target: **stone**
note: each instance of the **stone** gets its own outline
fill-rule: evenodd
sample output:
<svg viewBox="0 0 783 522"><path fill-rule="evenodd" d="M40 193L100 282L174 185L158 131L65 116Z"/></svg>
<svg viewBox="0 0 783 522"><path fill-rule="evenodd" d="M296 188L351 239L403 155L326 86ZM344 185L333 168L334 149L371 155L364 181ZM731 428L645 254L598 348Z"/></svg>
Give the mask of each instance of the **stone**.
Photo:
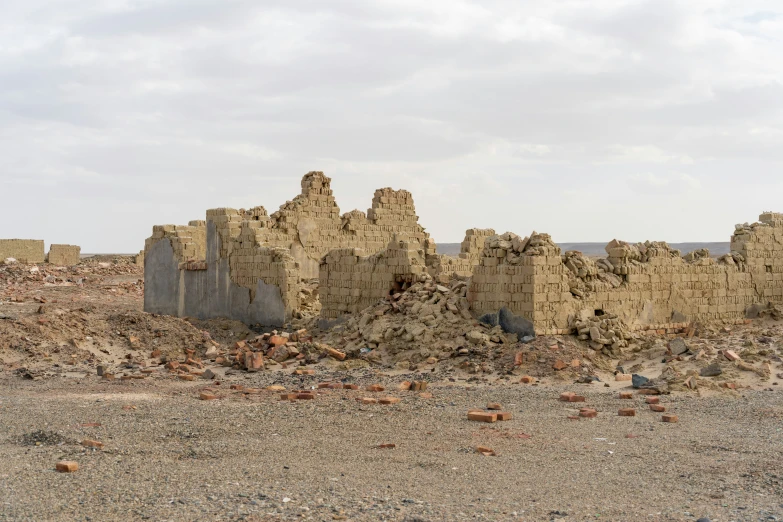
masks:
<svg viewBox="0 0 783 522"><path fill-rule="evenodd" d="M668 347L672 355L677 356L685 353L689 351L689 349L683 339L678 337L673 339L668 342Z"/></svg>
<svg viewBox="0 0 783 522"><path fill-rule="evenodd" d="M503 306L498 313L498 323L505 333L516 333L520 339L527 337L535 338L536 336L534 325L531 321L523 317L515 315L507 308Z"/></svg>
<svg viewBox="0 0 783 522"><path fill-rule="evenodd" d="M649 382L648 378L637 374L633 374L632 377L632 387L637 389Z"/></svg>
<svg viewBox="0 0 783 522"><path fill-rule="evenodd" d="M216 374L210 369L206 369L202 374L201 377L204 379L211 380L215 378Z"/></svg>
<svg viewBox="0 0 783 522"><path fill-rule="evenodd" d="M482 343L486 338L486 336L480 332L476 330L472 330L465 335L466 339L472 344L477 345Z"/></svg>
<svg viewBox="0 0 783 522"><path fill-rule="evenodd" d="M557 371L559 371L564 369L568 367L568 365L563 361L559 359L553 363L552 368Z"/></svg>
<svg viewBox="0 0 783 522"><path fill-rule="evenodd" d="M703 368L699 372L700 376L705 377L713 377L721 375L723 373L721 368L719 364L715 362Z"/></svg>

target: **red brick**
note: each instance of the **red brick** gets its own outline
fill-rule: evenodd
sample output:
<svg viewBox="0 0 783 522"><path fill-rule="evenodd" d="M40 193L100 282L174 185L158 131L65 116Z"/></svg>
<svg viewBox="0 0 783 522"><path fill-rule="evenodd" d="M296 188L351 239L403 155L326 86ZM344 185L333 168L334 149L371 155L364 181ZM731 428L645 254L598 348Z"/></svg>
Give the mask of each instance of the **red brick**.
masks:
<svg viewBox="0 0 783 522"><path fill-rule="evenodd" d="M306 392L302 392L304 393L299 393L296 395L296 399L299 400L310 400L315 399L315 395L314 393Z"/></svg>
<svg viewBox="0 0 783 522"><path fill-rule="evenodd" d="M635 416L635 409L631 408L623 408L618 411L618 415L621 416L625 416L630 417Z"/></svg>
<svg viewBox="0 0 783 522"><path fill-rule="evenodd" d="M661 422L672 423L677 423L678 419L677 415L667 414L669 415L663 415L661 420L663 421Z"/></svg>
<svg viewBox="0 0 783 522"><path fill-rule="evenodd" d="M343 389L356 390L358 390L358 385L352 384L343 384Z"/></svg>
<svg viewBox="0 0 783 522"><path fill-rule="evenodd" d="M407 381L404 381L398 385L398 390L403 391L407 391L411 389L411 382Z"/></svg>
<svg viewBox="0 0 783 522"><path fill-rule="evenodd" d="M559 371L564 369L568 367L568 365L563 361L559 359L553 363L552 368L555 370Z"/></svg>
<svg viewBox="0 0 783 522"><path fill-rule="evenodd" d="M206 392L200 392L199 398L202 400L214 400L218 398L212 393L204 391Z"/></svg>
<svg viewBox="0 0 783 522"><path fill-rule="evenodd" d="M493 413L489 413L481 411L470 411L467 415L468 420L482 422L493 423L497 421L497 414Z"/></svg>
<svg viewBox="0 0 783 522"><path fill-rule="evenodd" d="M370 385L366 387L366 390L372 392L381 392L385 390L386 389L382 386L378 384L373 384L375 385Z"/></svg>
<svg viewBox="0 0 783 522"><path fill-rule="evenodd" d="M275 335L274 335L269 338L268 342L274 347L278 347L283 345L287 343L287 339L281 336Z"/></svg>
<svg viewBox="0 0 783 522"><path fill-rule="evenodd" d="M491 410L500 410L502 409L502 405L499 403L488 403L486 407L486 409Z"/></svg>
<svg viewBox="0 0 783 522"><path fill-rule="evenodd" d="M195 380L195 376L190 374L184 374L178 376L180 380L191 381Z"/></svg>
<svg viewBox="0 0 783 522"><path fill-rule="evenodd" d="M622 399L633 399L633 393L631 392L620 392L619 394L619 398Z"/></svg>
<svg viewBox="0 0 783 522"><path fill-rule="evenodd" d="M507 421L512 419L512 413L510 412L499 412L498 411L497 416L498 421Z"/></svg>
<svg viewBox="0 0 783 522"><path fill-rule="evenodd" d="M73 472L77 471L79 467L77 462L72 461L61 461L56 464L56 470L59 472Z"/></svg>
<svg viewBox="0 0 783 522"><path fill-rule="evenodd" d="M332 383L326 382L322 382L324 383L320 383L316 386L320 389L326 389L330 387Z"/></svg>
<svg viewBox="0 0 783 522"><path fill-rule="evenodd" d="M401 399L396 397L384 397L379 400L379 403L385 405L397 404L401 402Z"/></svg>
<svg viewBox="0 0 783 522"><path fill-rule="evenodd" d="M645 402L648 404L658 404L660 400L660 398L656 396L649 396L645 398Z"/></svg>
<svg viewBox="0 0 783 522"><path fill-rule="evenodd" d="M571 392L564 392L560 394L560 401L569 402L571 397L575 396L575 393Z"/></svg>
<svg viewBox="0 0 783 522"><path fill-rule="evenodd" d="M103 448L104 444L101 442L94 440L86 439L81 440L81 445L88 448L96 448L98 449Z"/></svg>
<svg viewBox="0 0 783 522"><path fill-rule="evenodd" d="M376 404L378 403L378 399L372 398L362 398L361 401L362 404Z"/></svg>
<svg viewBox="0 0 783 522"><path fill-rule="evenodd" d="M311 369L298 369L293 372L297 375L313 375L315 374L315 370Z"/></svg>
<svg viewBox="0 0 783 522"><path fill-rule="evenodd" d="M585 402L586 400L587 399L583 396L577 395L572 395L568 397L568 402Z"/></svg>
<svg viewBox="0 0 783 522"><path fill-rule="evenodd" d="M299 394L295 393L285 393L280 395L280 400L296 400Z"/></svg>
<svg viewBox="0 0 783 522"><path fill-rule="evenodd" d="M662 405L658 404L650 404L649 406L651 411L656 412L664 412L666 411L666 407Z"/></svg>
<svg viewBox="0 0 783 522"><path fill-rule="evenodd" d="M535 378L532 377L532 376L524 375L526 376L522 376L520 380L520 383L525 384L531 384L535 382Z"/></svg>
<svg viewBox="0 0 783 522"><path fill-rule="evenodd" d="M388 444L380 444L378 447L378 449L394 449L396 446L396 444L390 443Z"/></svg>
<svg viewBox="0 0 783 522"><path fill-rule="evenodd" d="M335 349L327 346L326 351L328 355L334 358L342 361L346 358L346 354Z"/></svg>
<svg viewBox="0 0 783 522"><path fill-rule="evenodd" d="M725 350L724 349L723 354L725 358L731 361L735 361L740 360L740 358L734 351L730 350Z"/></svg>
<svg viewBox="0 0 783 522"><path fill-rule="evenodd" d="M592 409L583 409L579 411L579 416L585 418L593 418L597 417L598 412L596 410Z"/></svg>

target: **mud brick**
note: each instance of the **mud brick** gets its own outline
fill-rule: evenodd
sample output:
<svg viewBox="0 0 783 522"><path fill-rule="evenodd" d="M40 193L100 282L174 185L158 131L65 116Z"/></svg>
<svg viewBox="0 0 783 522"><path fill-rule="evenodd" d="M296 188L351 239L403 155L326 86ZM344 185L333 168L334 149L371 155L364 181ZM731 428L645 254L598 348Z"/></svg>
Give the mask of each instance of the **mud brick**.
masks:
<svg viewBox="0 0 783 522"><path fill-rule="evenodd" d="M512 416L512 412L498 412L497 415L497 420L500 421L506 421L511 420Z"/></svg>
<svg viewBox="0 0 783 522"><path fill-rule="evenodd" d="M359 389L358 385L352 384L343 384L343 389L353 390L357 390Z"/></svg>
<svg viewBox="0 0 783 522"><path fill-rule="evenodd" d="M630 417L635 416L635 409L631 408L623 408L618 411L618 416L623 416Z"/></svg>
<svg viewBox="0 0 783 522"><path fill-rule="evenodd" d="M740 358L734 351L730 350L724 350L723 353L724 357L730 361L736 361L740 360Z"/></svg>
<svg viewBox="0 0 783 522"><path fill-rule="evenodd" d="M621 374L619 373L615 375L615 381L620 382L628 381L632 381L632 375L630 374Z"/></svg>
<svg viewBox="0 0 783 522"><path fill-rule="evenodd" d="M388 405L397 404L401 402L401 399L396 397L384 397L379 400L379 403L384 405Z"/></svg>
<svg viewBox="0 0 783 522"><path fill-rule="evenodd" d="M522 376L520 380L520 383L525 384L531 384L535 382L535 378L532 377L532 376L524 375L526 376Z"/></svg>
<svg viewBox="0 0 783 522"><path fill-rule="evenodd" d="M231 390L240 390L240 391L244 389L244 386L242 385L237 384L233 384L229 386Z"/></svg>
<svg viewBox="0 0 783 522"><path fill-rule="evenodd" d="M181 374L183 375L179 375L178 377L180 380L189 381L193 381L195 378L195 376L190 374Z"/></svg>
<svg viewBox="0 0 783 522"><path fill-rule="evenodd" d="M396 444L390 443L386 444L381 444L377 446L379 450L380 449L392 449L396 448Z"/></svg>
<svg viewBox="0 0 783 522"><path fill-rule="evenodd" d="M266 388L267 391L276 392L283 392L286 390L284 386L278 385L271 385L267 387Z"/></svg>
<svg viewBox="0 0 783 522"><path fill-rule="evenodd" d="M295 400L297 399L299 394L295 393L285 393L280 395L280 400Z"/></svg>
<svg viewBox="0 0 783 522"><path fill-rule="evenodd" d="M297 375L313 375L315 374L315 370L311 369L298 369L293 372Z"/></svg>
<svg viewBox="0 0 783 522"><path fill-rule="evenodd" d="M343 360L346 358L346 354L337 350L333 348L327 348L326 351L328 355L338 360Z"/></svg>
<svg viewBox="0 0 783 522"><path fill-rule="evenodd" d="M648 396L644 399L646 403L651 405L655 404L659 404L660 398L656 396Z"/></svg>
<svg viewBox="0 0 783 522"><path fill-rule="evenodd" d="M216 395L210 392L201 392L199 395L200 400L213 400L217 399Z"/></svg>
<svg viewBox="0 0 783 522"><path fill-rule="evenodd" d="M489 413L481 411L470 411L467 415L468 420L482 422L493 423L497 421L497 413Z"/></svg>
<svg viewBox="0 0 783 522"><path fill-rule="evenodd" d="M105 445L101 442L94 440L88 439L84 439L80 442L83 447L100 449L101 448Z"/></svg>
<svg viewBox="0 0 783 522"><path fill-rule="evenodd" d="M386 389L382 386L378 384L373 384L375 385L370 385L366 387L366 391L375 392L381 392L385 390Z"/></svg>
<svg viewBox="0 0 783 522"><path fill-rule="evenodd" d="M568 365L563 361L559 359L553 363L552 368L555 370L559 371L564 369L568 367Z"/></svg>
<svg viewBox="0 0 783 522"><path fill-rule="evenodd" d="M633 393L631 392L620 392L619 394L619 398L622 399L633 399Z"/></svg>
<svg viewBox="0 0 783 522"><path fill-rule="evenodd" d="M585 408L586 409L581 409L579 413L579 417L588 418L596 418L598 414L597 410L593 409Z"/></svg>
<svg viewBox="0 0 783 522"><path fill-rule="evenodd" d="M502 405L499 403L488 403L486 407L486 409L491 410L500 410L502 409Z"/></svg>
<svg viewBox="0 0 783 522"><path fill-rule="evenodd" d="M663 421L661 422L672 423L677 423L678 419L677 415L667 414L662 416L661 420Z"/></svg>
<svg viewBox="0 0 783 522"><path fill-rule="evenodd" d="M273 336L269 338L268 343L274 347L278 347L283 345L287 343L288 341L287 339L281 336L275 335L273 335Z"/></svg>
<svg viewBox="0 0 783 522"><path fill-rule="evenodd" d="M568 402L585 402L586 400L587 399L583 396L579 395L572 395L568 397Z"/></svg>
<svg viewBox="0 0 783 522"><path fill-rule="evenodd" d="M570 399L571 397L575 396L575 393L571 392L564 392L560 394L560 399L558 400L565 402L571 402Z"/></svg>
<svg viewBox="0 0 783 522"><path fill-rule="evenodd" d="M296 395L296 399L299 400L310 400L315 399L315 394L313 393L305 392L303 393L299 393Z"/></svg>
<svg viewBox="0 0 783 522"><path fill-rule="evenodd" d="M362 398L361 401L362 404L377 404L378 402L378 400L374 398Z"/></svg>
<svg viewBox="0 0 783 522"><path fill-rule="evenodd" d="M318 389L326 389L330 387L332 383L326 382L322 382L324 383L319 383L317 386Z"/></svg>
<svg viewBox="0 0 783 522"><path fill-rule="evenodd" d="M398 390L402 391L406 391L411 390L412 383L408 381L404 381L398 385Z"/></svg>
<svg viewBox="0 0 783 522"><path fill-rule="evenodd" d="M649 406L651 411L656 412L661 412L661 413L666 411L666 407L662 405L658 404L650 404Z"/></svg>
<svg viewBox="0 0 783 522"><path fill-rule="evenodd" d="M68 473L77 471L79 467L77 462L71 461L61 461L56 464L56 471L61 472Z"/></svg>

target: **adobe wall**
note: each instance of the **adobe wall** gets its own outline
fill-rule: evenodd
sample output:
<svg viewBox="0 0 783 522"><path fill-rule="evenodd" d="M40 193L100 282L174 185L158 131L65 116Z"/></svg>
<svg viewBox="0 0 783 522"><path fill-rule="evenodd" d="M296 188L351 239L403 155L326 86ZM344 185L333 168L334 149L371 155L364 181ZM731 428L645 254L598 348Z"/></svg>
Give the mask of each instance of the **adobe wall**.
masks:
<svg viewBox="0 0 783 522"><path fill-rule="evenodd" d="M0 239L0 261L9 258L15 258L19 263L32 264L43 263L45 260L44 240L8 239Z"/></svg>
<svg viewBox="0 0 783 522"><path fill-rule="evenodd" d="M479 264L485 240L495 234L494 229L480 229L475 228L466 230L466 234L461 246L461 250L457 257L440 254L434 254L435 248L434 242L430 239L424 244L431 248L426 251L426 257L428 273L440 282L446 283L453 277L467 278L471 276L475 267Z"/></svg>
<svg viewBox="0 0 783 522"><path fill-rule="evenodd" d="M337 249L329 252L320 263L319 291L321 304L321 318L334 319L346 314L355 313L375 303L380 299L402 290L416 281L427 272L425 252L420 244L401 237L394 237L383 251L369 256L364 256L363 250L356 248Z"/></svg>
<svg viewBox="0 0 783 522"><path fill-rule="evenodd" d="M630 325L639 328L654 324L666 324L696 321L735 321L743 318L754 305L783 302L783 214L764 213L757 224L738 226L732 239L732 253L717 260L700 250L683 257L664 242L650 242L634 245L615 240L606 246L608 258L594 261L576 252L567 252L563 255L547 234L534 234L528 239L509 234L487 239L479 266L475 269L467 297L476 313L493 312L504 306L532 321L538 331L548 333L569 331L575 319L605 312L616 314Z"/></svg>
<svg viewBox="0 0 783 522"><path fill-rule="evenodd" d="M54 265L61 266L72 266L78 264L80 261L80 252L81 250L79 246L60 244L51 244L47 258L47 262Z"/></svg>

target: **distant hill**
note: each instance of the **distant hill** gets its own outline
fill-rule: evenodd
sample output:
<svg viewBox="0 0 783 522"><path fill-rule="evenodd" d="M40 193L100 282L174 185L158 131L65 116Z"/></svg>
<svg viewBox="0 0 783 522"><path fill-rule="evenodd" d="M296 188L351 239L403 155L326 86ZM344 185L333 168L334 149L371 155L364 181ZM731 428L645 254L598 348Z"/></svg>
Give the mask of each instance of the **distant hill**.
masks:
<svg viewBox="0 0 783 522"><path fill-rule="evenodd" d="M679 249L684 255L695 250L705 248L709 250L712 256L720 256L729 253L730 249L730 242L688 242L686 243L668 243L672 248ZM558 244L563 251L575 250L592 257L606 255L605 249L606 243L560 243ZM443 243L437 245L437 252L441 254L452 256L456 256L460 251L460 243Z"/></svg>

